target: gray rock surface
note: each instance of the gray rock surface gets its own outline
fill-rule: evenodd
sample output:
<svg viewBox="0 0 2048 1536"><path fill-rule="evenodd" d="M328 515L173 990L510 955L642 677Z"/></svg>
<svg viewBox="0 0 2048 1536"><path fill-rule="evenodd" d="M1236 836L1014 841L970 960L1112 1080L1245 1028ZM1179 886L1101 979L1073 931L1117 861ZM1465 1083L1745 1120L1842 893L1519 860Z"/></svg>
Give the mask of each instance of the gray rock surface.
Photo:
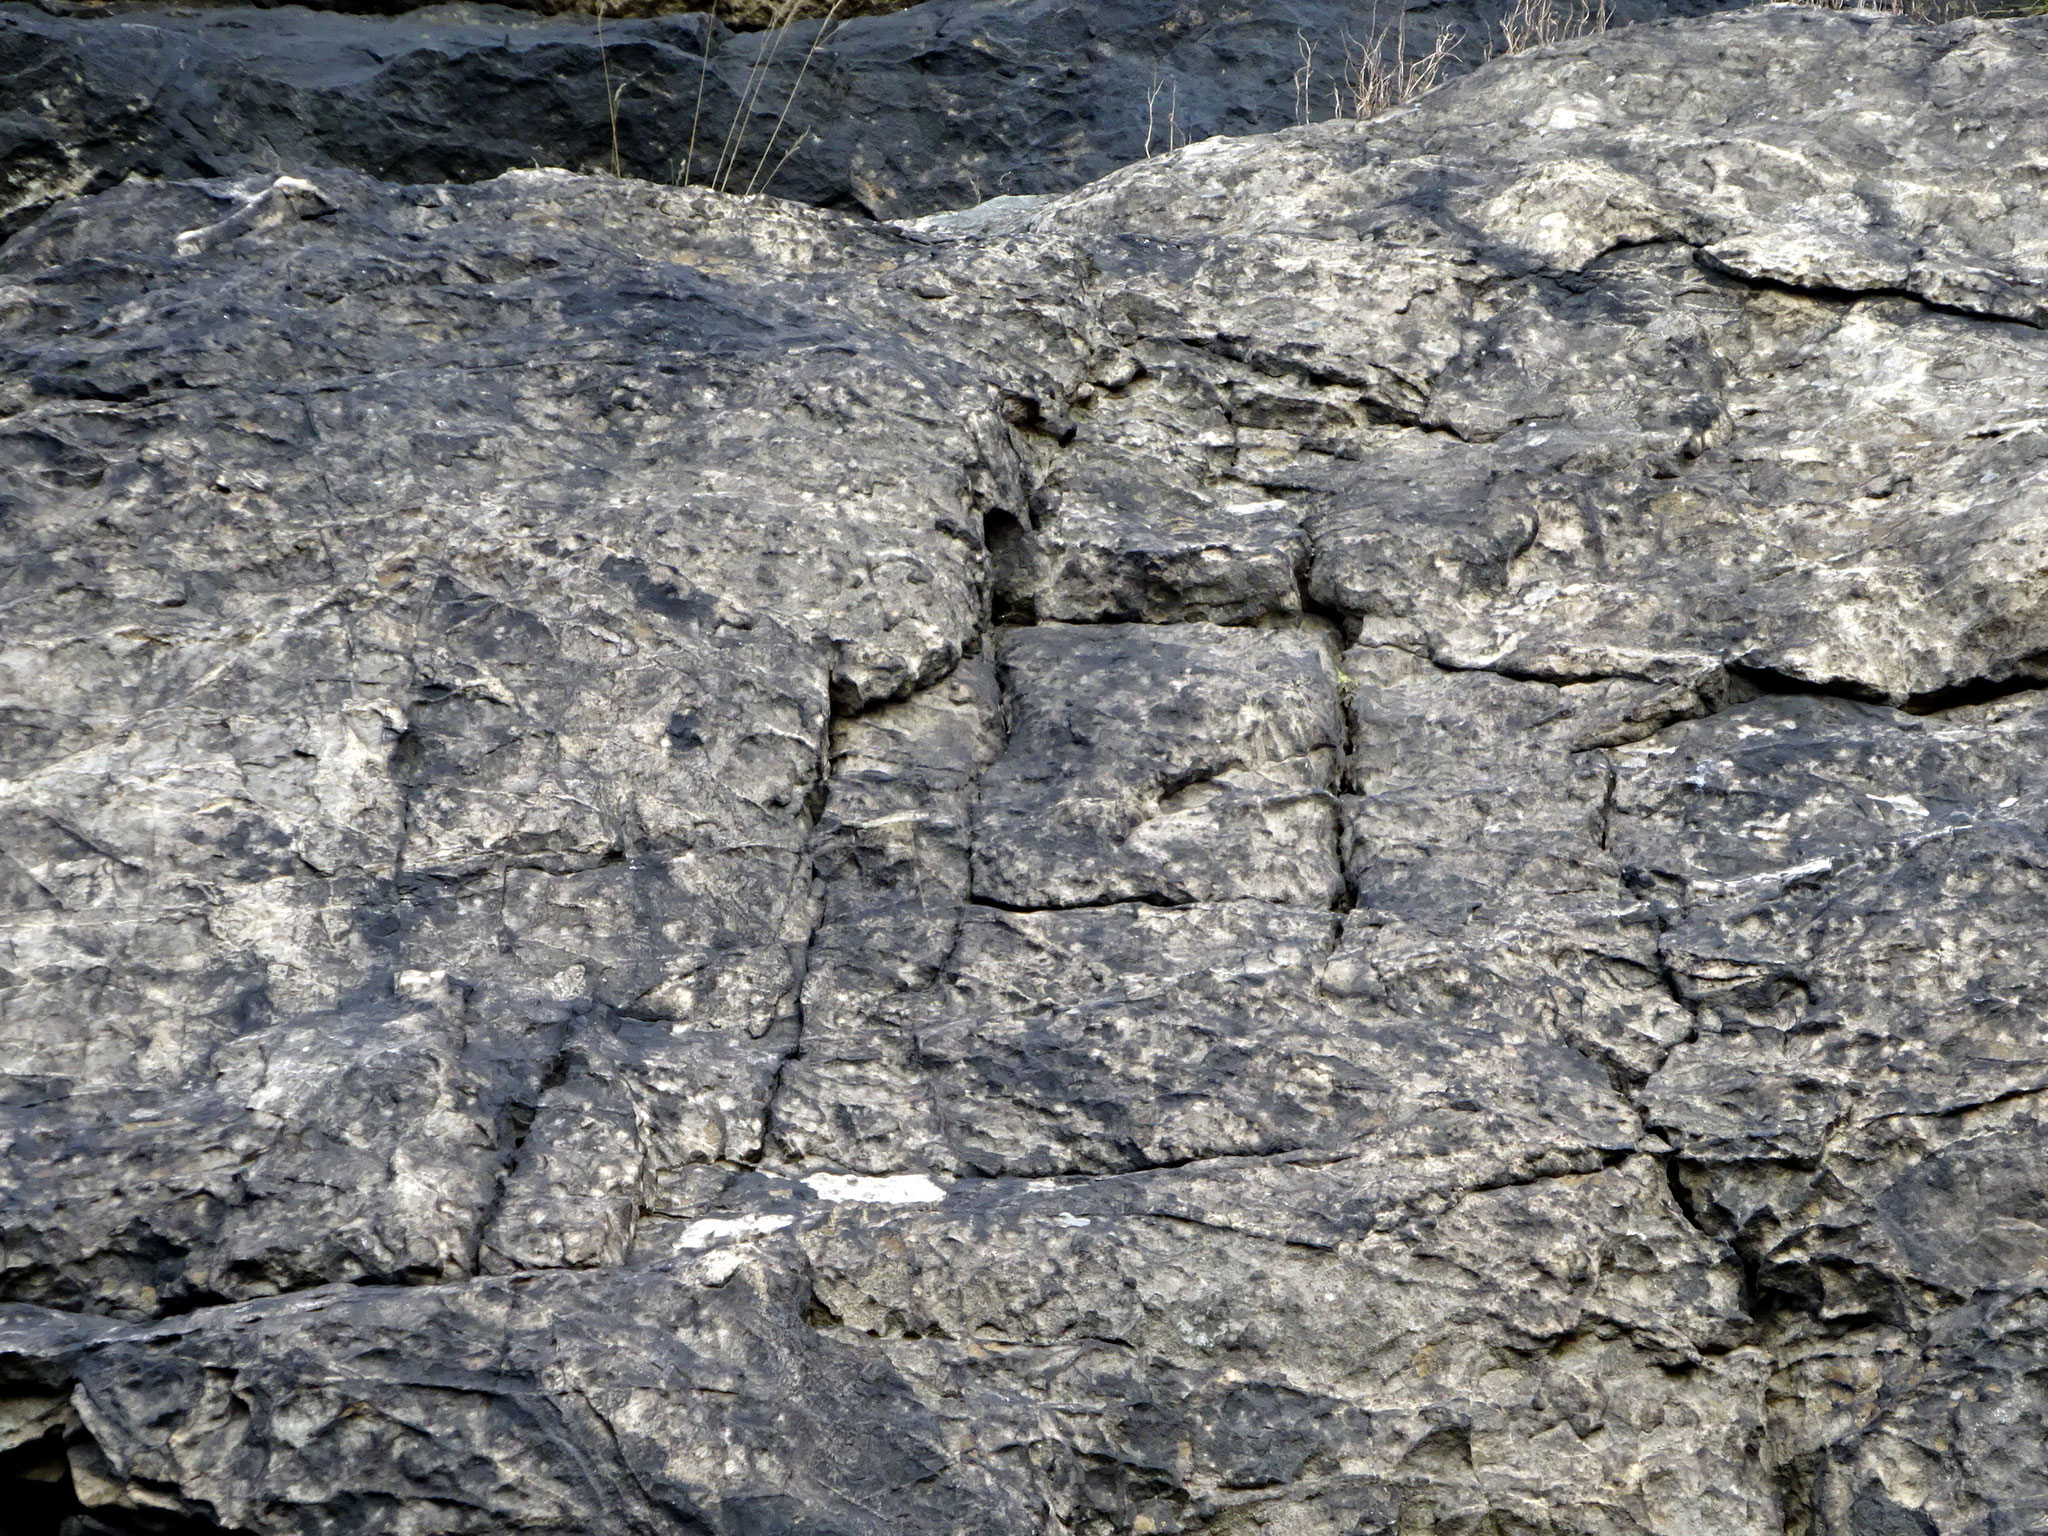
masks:
<svg viewBox="0 0 2048 1536"><path fill-rule="evenodd" d="M0 1485L42 1536L1169 1533L1221 1536L2008 1536L2048 1520L2043 978L2048 768L2048 27L1773 9L1612 34L1502 62L1387 119L1195 145L1050 201L903 224L554 171L404 188L330 166L104 192L43 215L0 248L6 912L0 995Z"/></svg>
<svg viewBox="0 0 2048 1536"><path fill-rule="evenodd" d="M894 16L840 16L820 41L817 23L799 22L782 33L735 33L698 15L592 22L490 5L439 5L397 16L350 15L290 6L260 11L10 3L0 7L0 234L66 197L101 190L129 175L177 179L333 164L401 182L465 182L540 165L773 191L784 198L893 218L961 207L1000 195L1064 192L1144 156L1221 133L1259 133L1348 111L1356 96L1348 73L1375 43L1392 55L1397 20L1411 54L1425 52L1446 26L1461 37L1454 70L1477 62L1513 8L1512 0L1441 0L1373 9L1345 0L1111 0L928 0ZM1724 10L1733 0L1613 0L1617 22Z"/></svg>

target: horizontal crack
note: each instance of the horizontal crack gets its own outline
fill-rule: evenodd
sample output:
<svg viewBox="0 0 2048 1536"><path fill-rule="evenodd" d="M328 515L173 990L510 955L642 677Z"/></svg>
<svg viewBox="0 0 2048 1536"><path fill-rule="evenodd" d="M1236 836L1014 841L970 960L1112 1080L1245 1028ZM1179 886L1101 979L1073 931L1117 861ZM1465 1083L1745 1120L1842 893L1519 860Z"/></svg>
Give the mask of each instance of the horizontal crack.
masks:
<svg viewBox="0 0 2048 1536"><path fill-rule="evenodd" d="M1729 662L1725 670L1764 696L1810 696L1894 708L1903 713L1926 716L2034 692L2048 691L2048 677L2026 669L2048 662L2048 658L2038 654L2023 659L2002 676L1976 678L1903 695L1893 694L1850 678L1808 679L1772 668Z"/></svg>
<svg viewBox="0 0 2048 1536"><path fill-rule="evenodd" d="M1069 911L1089 910L1120 906L1145 906L1169 910L1183 910L1203 904L1192 898L1178 900L1151 893L1125 897L1103 897L1098 899L1047 905L1008 902L998 898L975 893L964 898L966 905L1024 915Z"/></svg>
<svg viewBox="0 0 2048 1536"><path fill-rule="evenodd" d="M1939 300L1909 287L1882 285L1855 287L1777 278L1744 271L1715 256L1705 244L1691 244L1698 264L1718 275L1752 289L1843 302L1885 299L1907 300L1935 312L1982 323L2017 326L2029 329L2048 329L2048 319L2030 319Z"/></svg>

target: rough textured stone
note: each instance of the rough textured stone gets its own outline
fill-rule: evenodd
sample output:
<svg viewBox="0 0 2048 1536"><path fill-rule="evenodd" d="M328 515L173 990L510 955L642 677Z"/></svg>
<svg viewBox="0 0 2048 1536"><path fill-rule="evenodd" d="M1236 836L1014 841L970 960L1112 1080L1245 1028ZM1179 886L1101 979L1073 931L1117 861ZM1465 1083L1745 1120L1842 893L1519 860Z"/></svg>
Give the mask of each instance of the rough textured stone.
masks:
<svg viewBox="0 0 2048 1536"><path fill-rule="evenodd" d="M1173 903L1240 898L1327 906L1342 890L1336 867L1337 818L1331 789L1343 739L1331 644L1312 632L1188 625L1165 628L1047 625L1004 636L1001 655L1010 719L1006 749L981 780L974 829L973 892L979 899L1011 908L1036 909L1143 900Z"/></svg>
<svg viewBox="0 0 2048 1536"><path fill-rule="evenodd" d="M1220 133L1256 133L1352 110L1354 68L1369 46L1425 52L1443 27L1461 38L1453 70L1477 63L1512 8L1510 0L1442 0L1363 13L1347 0L1252 0L1219 8L1180 0L929 0L889 16L893 0L844 0L822 41L817 21L798 21L784 33L734 32L699 15L613 20L599 33L587 18L533 16L567 4L435 5L393 17L285 7L263 11L108 8L47 3L0 5L0 234L63 197L106 188L126 176L220 176L330 163L403 182L469 181L539 165L772 191L783 197L891 218L961 207L998 195L1064 192L1131 161ZM1731 0L1617 0L1611 12L1624 23L1725 9ZM744 0L721 17L758 23L766 6ZM649 8L620 0L611 16Z"/></svg>
<svg viewBox="0 0 2048 1536"><path fill-rule="evenodd" d="M506 9L549 16L581 16L597 19L639 18L700 11L710 12L731 25L758 28L795 17L821 16L831 11L840 16L885 14L920 0L842 0L836 7L811 0L641 0L493 0ZM433 7L439 0L298 0L249 0L248 8L267 10L303 5L306 10L374 16L396 16ZM119 15L131 8L116 0L38 0L44 9L61 15L91 18ZM244 8L241 0L180 0L180 8Z"/></svg>
<svg viewBox="0 0 2048 1536"><path fill-rule="evenodd" d="M2044 1518L2041 929L2048 619L2048 33L2040 22L1952 24L1778 8L1590 39L1500 63L1384 120L1195 145L1062 197L880 226L829 212L553 172L405 189L315 163L230 181L122 186L42 215L0 248L8 923L0 988L0 1488L64 1536L1143 1532L1214 1536L2005 1536Z"/></svg>
<svg viewBox="0 0 2048 1536"><path fill-rule="evenodd" d="M266 1243L333 1245L324 1216L248 1251L218 1227L300 1159L326 1157L315 1129L365 1096L405 1095L366 1147L405 1216L325 1277L449 1273L469 1267L502 1161L531 1119L537 1155L512 1178L494 1247L526 1256L522 1225L557 1207L542 1252L611 1196L610 1165L554 1144L612 1115L627 1189L677 1163L758 1151L762 1090L791 1043L811 898L805 840L835 693L847 708L944 673L976 638L976 478L1009 474L992 390L908 344L860 359L843 330L785 325L772 291L634 252L661 200L702 198L540 176L453 195L388 194L356 181L273 201L280 218L211 245L177 235L236 202L232 190L126 191L43 222L8 249L31 313L59 290L50 332L23 336L13 400L9 657L10 1068L28 1082L6 1179L27 1200L77 1202L75 1135L88 1137L113 1202L10 1243L6 1264L36 1296L149 1309L184 1294L242 1295L309 1278ZM830 452L851 403L872 394L909 414L852 480ZM137 1133L143 1102L219 1153L159 1179L150 1162L181 1138ZM128 315L109 347L81 350L64 317L87 295ZM103 270L91 251L112 240L169 273ZM311 305L324 340L285 341L275 322ZM984 388L983 419L927 409ZM806 221L779 215L754 236L803 240ZM404 1167L407 1125L434 1150L429 1165ZM153 373L175 352L181 382L163 395Z"/></svg>

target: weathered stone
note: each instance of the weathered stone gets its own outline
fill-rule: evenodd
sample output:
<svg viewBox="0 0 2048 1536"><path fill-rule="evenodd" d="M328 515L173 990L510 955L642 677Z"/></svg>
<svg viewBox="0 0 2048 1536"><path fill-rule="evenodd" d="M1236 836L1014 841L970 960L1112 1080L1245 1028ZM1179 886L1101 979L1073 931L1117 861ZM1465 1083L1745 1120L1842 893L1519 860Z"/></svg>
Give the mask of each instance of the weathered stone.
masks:
<svg viewBox="0 0 2048 1536"><path fill-rule="evenodd" d="M982 602L975 499L1009 474L990 390L983 420L925 413L930 392L972 388L958 367L877 330L865 364L842 326L785 334L774 294L640 252L635 210L706 197L538 176L424 196L345 179L214 243L176 239L248 191L128 189L44 221L8 247L15 294L55 324L17 336L13 430L10 692L8 1068L33 1083L7 1178L18 1199L68 1210L81 1160L102 1166L110 1201L8 1245L18 1294L150 1311L187 1294L238 1296L317 1279L467 1271L525 1117L537 1138L495 1221L494 1252L618 1253L624 1234L570 1241L566 1227L685 1164L758 1151L765 1089L790 1046L811 902L806 840L832 708L917 686L974 645ZM338 1239L324 1184L280 1171L271 1142L314 1134L387 1071L402 1102L375 1131L333 1123L325 1133L399 1163L350 1194L404 1212L361 1241ZM922 419L856 476L832 460L844 410L873 390ZM623 1140L611 1160L569 1149L600 1102ZM120 307L123 325L86 342L63 319L82 300ZM285 345L278 322L317 301L323 341ZM181 1141L219 1148L212 1166L159 1167ZM803 220L774 214L754 237L806 239ZM184 357L130 406L128 378ZM429 1024L391 1002L422 991L436 999ZM88 254L112 241L133 253L118 273ZM137 1132L143 1113L189 1127L175 1136ZM46 454L92 468L46 475Z"/></svg>
<svg viewBox="0 0 2048 1536"><path fill-rule="evenodd" d="M1001 195L1064 192L1127 163L1217 134L1269 131L1355 108L1354 72L1368 49L1428 51L1442 27L1459 35L1451 71L1478 63L1514 7L1506 0L1450 0L1362 15L1346 0L1270 0L1218 9L1174 0L929 0L905 10L893 0L797 0L799 16L836 15L768 32L731 32L724 23L762 25L783 8L764 0L689 6L665 0L517 0L517 7L375 0L261 11L41 3L0 5L0 73L11 85L0 119L0 234L67 196L103 190L125 177L222 176L330 164L406 182L468 181L537 165L754 190L888 218L924 214ZM1629 23L1726 9L1731 0L1616 0L1612 16ZM610 18L600 32L589 18L530 14L604 6ZM700 16L649 12L715 9L719 23Z"/></svg>
<svg viewBox="0 0 2048 1536"><path fill-rule="evenodd" d="M1342 737L1330 640L1312 630L1046 625L1006 634L1000 649L1011 715L1008 747L982 781L975 822L974 895L1016 909L1081 906L1135 899L1174 903L1242 897L1325 906L1337 895L1335 778Z"/></svg>
<svg viewBox="0 0 2048 1536"><path fill-rule="evenodd" d="M312 163L237 182L123 186L40 217L0 251L7 742L0 1292L0 1482L65 1536L869 1532L1997 1536L2041 1521L2041 1178L2045 481L2048 37L2039 23L1953 24L1778 8L1603 37L1508 60L1380 121L1193 146L1063 197L890 226L706 192L528 171L473 187L397 188Z"/></svg>

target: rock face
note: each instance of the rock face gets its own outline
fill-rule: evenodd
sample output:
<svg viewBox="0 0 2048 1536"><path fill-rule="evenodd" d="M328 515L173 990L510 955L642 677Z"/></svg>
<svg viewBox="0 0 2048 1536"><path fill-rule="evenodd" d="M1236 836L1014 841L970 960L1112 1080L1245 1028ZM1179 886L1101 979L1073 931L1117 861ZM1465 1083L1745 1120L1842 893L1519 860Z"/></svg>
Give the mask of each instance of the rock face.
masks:
<svg viewBox="0 0 2048 1536"><path fill-rule="evenodd" d="M578 15L609 19L650 17L681 12L705 11L737 25L760 28L788 18L782 14L786 6L792 16L823 16L832 6L811 0L673 0L495 0L506 9L549 15ZM270 10L291 6L317 11L382 16L399 15L431 7L437 0L179 0L179 10L195 7ZM117 15L127 8L120 0L37 0L46 9L85 17ZM836 14L846 16L888 13L920 0L841 0Z"/></svg>
<svg viewBox="0 0 2048 1536"><path fill-rule="evenodd" d="M587 19L550 19L498 6L446 5L395 17L332 14L291 7L254 12L55 7L0 2L0 236L64 198L109 187L129 175L189 179L333 164L401 182L466 182L542 165L730 187L894 218L956 208L999 195L1065 192L1134 160L1219 133L1248 134L1330 117L1356 99L1348 71L1400 21L1411 53L1425 50L1443 26L1463 38L1453 69L1476 62L1512 7L1510 0L1443 0L1410 8L1388 3L1384 25L1347 0L1243 0L1221 8L1182 0L929 0L897 15L840 20L818 44L818 25L800 22L782 34L734 33L697 15L611 22L600 34ZM1619 22L1722 10L1730 0L1614 0Z"/></svg>
<svg viewBox="0 0 2048 1536"><path fill-rule="evenodd" d="M0 249L6 924L0 1008L0 1487L41 1533L477 1536L1009 1533L2005 1536L2048 1521L2048 1214L2043 1198L2048 780L2048 23L1950 24L1780 8L1613 34L1508 60L1388 118L1187 147L1064 197L885 226L790 205L550 171L403 188L323 164L211 182L124 185L41 216Z"/></svg>

